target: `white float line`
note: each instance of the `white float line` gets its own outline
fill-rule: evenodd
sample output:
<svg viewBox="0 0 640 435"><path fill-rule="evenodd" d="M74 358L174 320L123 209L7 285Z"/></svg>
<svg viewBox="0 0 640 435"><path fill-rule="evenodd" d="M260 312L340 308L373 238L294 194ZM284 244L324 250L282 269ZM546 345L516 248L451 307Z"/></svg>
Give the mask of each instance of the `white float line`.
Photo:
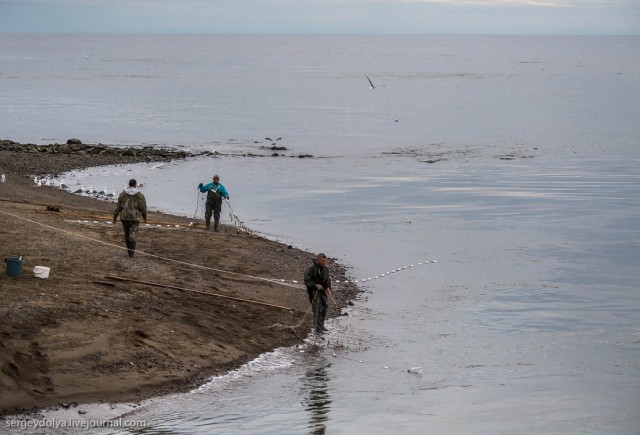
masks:
<svg viewBox="0 0 640 435"><path fill-rule="evenodd" d="M434 259L426 260L422 262L417 263L417 265L411 264L407 266L400 267L389 272L382 273L381 275L377 275L373 277L370 277L363 279L351 281L354 283L363 282L379 279L390 276L391 274L396 273L415 267L425 265L431 263L437 263L438 261ZM349 281L344 281L347 282Z"/></svg>
<svg viewBox="0 0 640 435"><path fill-rule="evenodd" d="M373 280L379 279L390 276L392 274L407 270L415 267L429 264L438 263L438 261L434 259L430 259L416 264L412 264L395 269L375 276L362 279L356 279L351 281L347 280L339 281L341 280L332 280L336 283L349 284L349 283L356 284L366 282ZM300 282L296 280L290 280L280 279L279 282L297 284Z"/></svg>
<svg viewBox="0 0 640 435"><path fill-rule="evenodd" d="M423 261L416 264L412 264L395 269L375 276L362 279L356 279L350 282L353 283L359 283L366 282L379 279L390 276L392 274L396 273L413 268L419 266L425 265L431 263L437 263L438 261L434 259L428 260ZM348 283L351 281L342 281L344 283ZM340 281L335 281L339 283Z"/></svg>
<svg viewBox="0 0 640 435"><path fill-rule="evenodd" d="M173 225L165 224L167 225L154 224L146 224L140 225L145 227L164 228L189 228L190 226L186 224L182 225L177 224ZM65 220L65 222L75 223L94 224L100 224L100 223L112 225L114 221L103 221L103 222L92 220L94 221L82 220Z"/></svg>

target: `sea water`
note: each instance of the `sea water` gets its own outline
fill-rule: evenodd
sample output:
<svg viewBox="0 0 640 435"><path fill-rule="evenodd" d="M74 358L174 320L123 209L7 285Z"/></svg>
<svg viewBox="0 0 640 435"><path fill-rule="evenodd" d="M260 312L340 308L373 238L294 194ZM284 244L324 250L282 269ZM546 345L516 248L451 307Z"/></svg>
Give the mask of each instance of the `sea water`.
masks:
<svg viewBox="0 0 640 435"><path fill-rule="evenodd" d="M126 417L148 421L147 433L601 433L634 434L640 432L640 301L637 266L640 255L640 150L640 37L567 37L127 36L0 36L2 136L22 142L48 143L78 136L84 141L123 145L152 144L218 151L219 155L174 162L93 168L61 176L71 191L83 187L119 191L130 177L139 179L151 208L201 219L203 198L194 187L217 172L230 193L233 210L252 230L314 252L323 251L345 265L364 291L347 315L331 320L328 337L274 352L189 394L161 398L137 408ZM271 151L265 137L278 138L286 150ZM377 87L370 91L365 72ZM226 205L222 222L230 223Z"/></svg>

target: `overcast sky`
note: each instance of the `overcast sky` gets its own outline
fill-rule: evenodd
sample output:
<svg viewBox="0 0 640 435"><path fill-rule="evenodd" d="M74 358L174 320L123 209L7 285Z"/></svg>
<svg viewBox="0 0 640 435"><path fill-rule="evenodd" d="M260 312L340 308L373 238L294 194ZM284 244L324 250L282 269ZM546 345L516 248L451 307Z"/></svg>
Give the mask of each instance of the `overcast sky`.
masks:
<svg viewBox="0 0 640 435"><path fill-rule="evenodd" d="M333 33L394 34L410 33L443 34L640 34L640 0L0 0L0 32L128 32L151 33Z"/></svg>

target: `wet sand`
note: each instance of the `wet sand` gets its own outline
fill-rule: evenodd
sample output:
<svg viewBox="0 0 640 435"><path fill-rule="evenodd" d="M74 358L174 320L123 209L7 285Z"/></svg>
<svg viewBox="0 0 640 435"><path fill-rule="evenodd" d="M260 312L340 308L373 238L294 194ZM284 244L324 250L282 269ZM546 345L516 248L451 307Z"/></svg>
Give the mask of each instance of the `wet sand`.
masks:
<svg viewBox="0 0 640 435"><path fill-rule="evenodd" d="M0 185L0 254L2 258L23 256L21 276L15 277L0 272L0 414L12 414L50 407L69 407L79 403L131 402L172 392L188 391L215 375L222 374L271 349L298 344L312 328L307 295L300 283L313 254L286 245L252 236L225 225L219 233L204 231L202 222L190 228L191 219L154 212L149 213L148 226L141 225L135 259L128 258L120 223L110 224L114 204L49 187L37 187L29 176L36 174L52 174L73 168L133 162L132 156L29 153L0 150L0 173L5 173L7 182ZM334 317L358 293L354 285L343 285L332 301L329 314ZM329 263L334 279L345 279L345 270L333 261ZM50 267L49 279L34 278L34 266ZM267 282L264 278L298 282L290 285ZM165 154L157 159L172 158Z"/></svg>

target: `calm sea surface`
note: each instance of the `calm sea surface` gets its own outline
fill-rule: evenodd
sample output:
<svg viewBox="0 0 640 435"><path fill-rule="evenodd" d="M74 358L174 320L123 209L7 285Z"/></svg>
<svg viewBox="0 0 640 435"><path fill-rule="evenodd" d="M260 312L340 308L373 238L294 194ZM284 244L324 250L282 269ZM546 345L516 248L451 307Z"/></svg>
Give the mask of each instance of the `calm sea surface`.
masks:
<svg viewBox="0 0 640 435"><path fill-rule="evenodd" d="M123 36L52 36L0 35L0 138L45 144L77 137L85 142L124 145L152 144L219 151L223 155L168 163L94 168L60 177L72 189L120 190L130 177L138 178L153 209L202 218L202 199L194 187L218 172L231 195L233 209L247 225L265 235L315 252L322 250L350 268L365 292L346 315L331 321L332 331L326 339L292 349L279 349L188 394L162 398L131 409L126 418L147 421L147 430L111 429L104 433L228 433L639 434L640 430L640 122L640 37L571 37ZM275 157L264 137L283 138L276 144L288 148ZM370 91L366 73L377 87Z"/></svg>

